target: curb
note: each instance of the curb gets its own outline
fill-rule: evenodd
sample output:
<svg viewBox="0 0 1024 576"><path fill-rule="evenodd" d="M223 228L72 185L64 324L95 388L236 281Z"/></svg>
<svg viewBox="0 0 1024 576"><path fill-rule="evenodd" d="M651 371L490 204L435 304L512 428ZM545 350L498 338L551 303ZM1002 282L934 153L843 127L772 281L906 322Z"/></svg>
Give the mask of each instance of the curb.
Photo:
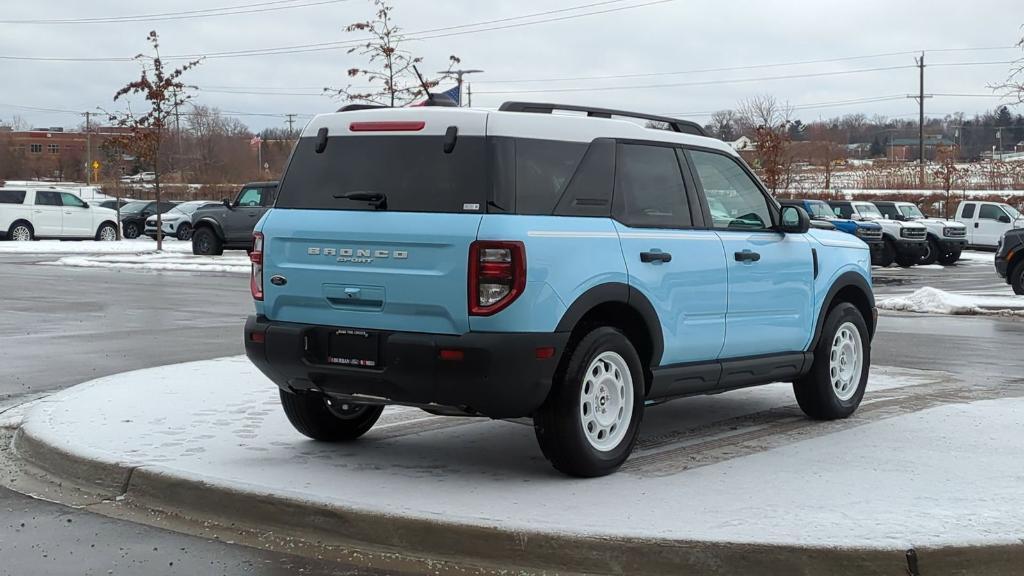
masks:
<svg viewBox="0 0 1024 576"><path fill-rule="evenodd" d="M21 427L15 434L13 445L18 456L60 480L114 497L123 495L128 504L188 520L281 535L319 544L374 551L385 551L424 559L538 571L619 574L693 574L715 573L779 575L804 574L858 575L867 573L892 574L1017 574L1024 563L1024 544L980 547L966 546L915 550L921 572L909 570L905 549L851 549L634 538L615 538L518 530L406 517L339 506L326 506L293 496L220 486L212 479L186 478L161 467L88 459L44 442Z"/></svg>

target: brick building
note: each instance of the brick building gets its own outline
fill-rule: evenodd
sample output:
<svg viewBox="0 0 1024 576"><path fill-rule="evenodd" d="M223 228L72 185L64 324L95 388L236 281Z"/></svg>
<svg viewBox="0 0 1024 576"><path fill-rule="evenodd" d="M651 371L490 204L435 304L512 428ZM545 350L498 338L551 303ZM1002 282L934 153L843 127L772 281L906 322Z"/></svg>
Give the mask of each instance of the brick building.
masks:
<svg viewBox="0 0 1024 576"><path fill-rule="evenodd" d="M89 134L79 131L66 131L62 128L40 128L24 131L7 131L0 135L0 141L10 149L13 158L17 158L22 164L23 177L46 178L55 178L63 180L86 180L86 163L90 155L87 151L87 144L91 149L91 159L104 162L105 154L101 146L111 137L123 133L124 129L116 127L94 127Z"/></svg>

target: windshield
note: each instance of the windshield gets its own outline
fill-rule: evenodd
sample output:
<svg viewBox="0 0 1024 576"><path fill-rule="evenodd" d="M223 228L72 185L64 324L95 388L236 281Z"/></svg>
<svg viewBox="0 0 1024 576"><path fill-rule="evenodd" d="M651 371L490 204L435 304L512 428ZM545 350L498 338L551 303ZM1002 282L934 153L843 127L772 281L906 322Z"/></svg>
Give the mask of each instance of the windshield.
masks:
<svg viewBox="0 0 1024 576"><path fill-rule="evenodd" d="M912 204L899 204L898 209L903 216L909 219L922 219L926 217L917 206Z"/></svg>
<svg viewBox="0 0 1024 576"><path fill-rule="evenodd" d="M1011 219L1017 219L1021 217L1021 213L1017 210L1011 206L1007 204L999 204L1007 213Z"/></svg>
<svg viewBox="0 0 1024 576"><path fill-rule="evenodd" d="M825 218L830 219L836 217L831 207L823 201L807 201L805 204L812 218Z"/></svg>
<svg viewBox="0 0 1024 576"><path fill-rule="evenodd" d="M875 205L868 203L855 203L854 206L859 214L864 217L881 219L884 217Z"/></svg>
<svg viewBox="0 0 1024 576"><path fill-rule="evenodd" d="M142 202L130 202L121 207L121 212L141 212L150 202L140 201Z"/></svg>

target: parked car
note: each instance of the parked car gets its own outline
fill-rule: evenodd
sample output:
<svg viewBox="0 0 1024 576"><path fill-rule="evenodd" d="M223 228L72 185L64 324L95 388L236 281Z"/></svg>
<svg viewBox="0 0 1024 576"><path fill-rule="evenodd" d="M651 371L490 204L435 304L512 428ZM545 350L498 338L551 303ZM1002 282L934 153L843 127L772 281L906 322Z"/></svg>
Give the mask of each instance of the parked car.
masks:
<svg viewBox="0 0 1024 576"><path fill-rule="evenodd" d="M127 239L132 239L137 238L144 232L146 219L158 213L165 213L174 207L178 203L172 202L162 202L158 205L155 201L149 201L143 200L130 202L124 205L121 209L120 213L122 233L123 237Z"/></svg>
<svg viewBox="0 0 1024 576"><path fill-rule="evenodd" d="M985 248L996 248L1005 231L1024 228L1024 218L1018 210L1006 203L979 201L966 201L959 204L955 217L956 221L963 223L967 228L967 246Z"/></svg>
<svg viewBox="0 0 1024 576"><path fill-rule="evenodd" d="M178 240L187 241L191 239L193 230L191 220L193 215L196 210L206 206L220 205L220 203L206 200L182 202L161 215L161 221L164 237L176 237ZM154 240L157 236L157 216L151 216L146 220L144 233Z"/></svg>
<svg viewBox="0 0 1024 576"><path fill-rule="evenodd" d="M116 216L115 211L90 205L73 193L55 190L0 188L0 238L19 241L53 238L64 239L92 239L108 241L117 239Z"/></svg>
<svg viewBox="0 0 1024 576"><path fill-rule="evenodd" d="M894 262L903 267L909 267L918 263L927 250L927 230L924 225L914 222L904 222L886 219L874 204L864 201L830 201L829 203L838 217L859 221L868 221L877 223L882 227L883 237L883 247L876 264L885 268Z"/></svg>
<svg viewBox="0 0 1024 576"><path fill-rule="evenodd" d="M253 243L253 229L259 220L274 203L277 194L278 182L255 182L244 185L233 201L225 199L218 203L200 208L193 213L192 220L193 232L192 241L194 255L221 255L225 249L240 249L251 250Z"/></svg>
<svg viewBox="0 0 1024 576"><path fill-rule="evenodd" d="M134 175L123 176L120 182L127 183L138 183L153 182L156 180L156 176L154 172L141 172Z"/></svg>
<svg viewBox="0 0 1024 576"><path fill-rule="evenodd" d="M882 262L884 247L882 228L878 223L863 220L859 221L848 219L839 218L827 202L820 200L808 200L782 200L781 205L799 205L807 211L813 222L828 222L836 229L858 237L868 245L871 255L871 263L879 266Z"/></svg>
<svg viewBox="0 0 1024 576"><path fill-rule="evenodd" d="M997 273L1007 281L1017 295L1024 295L1024 229L1017 228L1005 232L997 248L995 259L995 266Z"/></svg>
<svg viewBox="0 0 1024 576"><path fill-rule="evenodd" d="M92 205L117 211L118 206L122 207L131 202L131 200L125 199L106 199L99 201L94 201L90 202Z"/></svg>
<svg viewBox="0 0 1024 576"><path fill-rule="evenodd" d="M961 253L967 242L967 229L962 223L943 219L927 217L916 204L908 202L877 201L872 202L886 218L903 222L911 221L924 225L927 230L927 249L919 263L925 265L933 264L937 261L943 265L950 265L959 260Z"/></svg>
<svg viewBox="0 0 1024 576"><path fill-rule="evenodd" d="M837 231L811 229L807 212L795 206L780 207L728 143L707 137L697 123L636 113L536 103L506 103L497 111L434 107L365 109L321 115L311 121L296 144L276 202L255 230L250 285L256 308L243 329L248 358L279 386L284 413L299 432L323 441L352 440L371 429L386 403L414 405L436 414L506 418L531 417L542 452L559 471L578 476L598 476L616 471L633 449L646 405L677 397L718 392L776 381L792 381L799 406L814 419L848 417L859 405L866 385L875 315L868 248ZM671 130L648 128L619 116L666 124ZM587 115L552 114L558 109Z"/></svg>

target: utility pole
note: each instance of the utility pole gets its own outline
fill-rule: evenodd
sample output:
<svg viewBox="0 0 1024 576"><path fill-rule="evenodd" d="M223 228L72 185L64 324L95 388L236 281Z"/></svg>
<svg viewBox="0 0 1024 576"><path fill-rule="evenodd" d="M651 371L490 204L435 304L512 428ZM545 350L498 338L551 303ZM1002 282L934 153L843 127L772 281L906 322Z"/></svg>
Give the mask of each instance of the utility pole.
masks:
<svg viewBox="0 0 1024 576"><path fill-rule="evenodd" d="M286 114L287 119L286 121L289 126L289 135L290 137L294 130L293 128L296 115L297 114L291 113Z"/></svg>
<svg viewBox="0 0 1024 576"><path fill-rule="evenodd" d="M906 97L918 100L919 108L919 155L918 159L919 165L919 186L924 189L925 179L925 152L924 129L924 100L933 96L924 94L924 70L925 66L924 59L924 52L922 51L920 57L915 59L915 63L919 70L919 91L918 95L909 95Z"/></svg>
<svg viewBox="0 0 1024 576"><path fill-rule="evenodd" d="M475 69L470 69L466 70L462 69L457 70L443 71L438 72L438 74L442 74L449 75L454 74L456 77L459 95L459 106L463 106L462 99L462 93L463 79L464 75L476 73L483 73L483 70Z"/></svg>
<svg viewBox="0 0 1024 576"><path fill-rule="evenodd" d="M87 110L84 114L85 118L86 144L86 177L87 185L91 185L92 162L91 151L91 112Z"/></svg>
<svg viewBox="0 0 1024 576"><path fill-rule="evenodd" d="M468 107L472 107L472 96L471 83L467 83L467 101Z"/></svg>

